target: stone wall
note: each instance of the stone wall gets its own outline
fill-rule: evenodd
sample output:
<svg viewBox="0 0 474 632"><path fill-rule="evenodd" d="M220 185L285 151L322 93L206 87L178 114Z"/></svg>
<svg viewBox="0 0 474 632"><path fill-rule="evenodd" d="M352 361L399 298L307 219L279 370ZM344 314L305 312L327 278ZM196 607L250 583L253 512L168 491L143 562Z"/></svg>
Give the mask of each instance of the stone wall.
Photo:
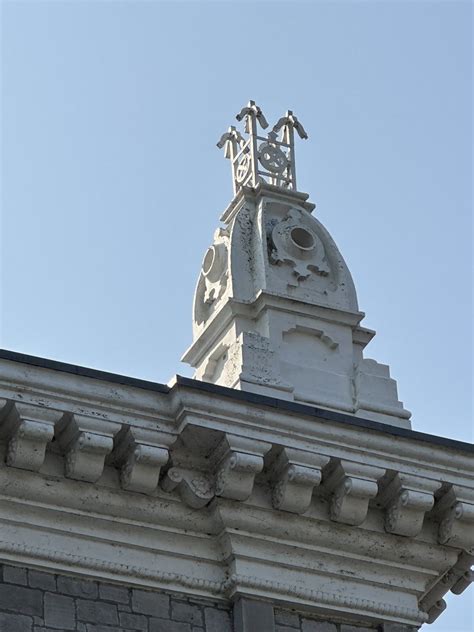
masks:
<svg viewBox="0 0 474 632"><path fill-rule="evenodd" d="M0 598L0 632L56 632L60 631L91 632L232 632L230 611L222 605L207 601L155 591L150 591L93 581L87 581L67 576L41 572L24 568L4 565L1 569Z"/></svg>
<svg viewBox="0 0 474 632"><path fill-rule="evenodd" d="M152 591L44 572L18 566L0 565L0 632L242 632L416 632L416 628L391 623L355 626L346 623L329 621L293 611L274 608L267 602L243 600L235 609L235 621L230 609L223 604L197 598L157 591Z"/></svg>
<svg viewBox="0 0 474 632"><path fill-rule="evenodd" d="M319 618L314 618L304 614L300 614L293 611L283 610L275 608L274 613L275 628L273 632L416 632L417 628L398 624L388 623L379 625L361 624L356 626L351 624L340 622L325 621Z"/></svg>

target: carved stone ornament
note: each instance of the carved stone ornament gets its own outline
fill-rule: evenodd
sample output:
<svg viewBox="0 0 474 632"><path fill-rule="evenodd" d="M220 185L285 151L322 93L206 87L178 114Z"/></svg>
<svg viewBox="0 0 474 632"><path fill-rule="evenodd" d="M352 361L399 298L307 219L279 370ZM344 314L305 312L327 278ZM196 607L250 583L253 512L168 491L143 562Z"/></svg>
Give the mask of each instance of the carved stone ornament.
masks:
<svg viewBox="0 0 474 632"><path fill-rule="evenodd" d="M218 148L223 148L225 157L231 161L233 180L234 194L238 193L243 186L255 187L260 181L265 181L275 186L296 191L296 176L294 138L295 130L302 140L308 137L303 127L291 110L287 111L285 116L280 118L266 137L259 134L258 127L264 129L268 128L268 123L260 107L253 101L249 101L248 105L243 108L236 117L238 121L244 120L244 133L249 135L246 139L234 126L229 127L228 131L223 134L217 144Z"/></svg>
<svg viewBox="0 0 474 632"><path fill-rule="evenodd" d="M204 303L210 305L219 299L222 295L226 288L228 272L227 267L228 233L227 229L219 228L215 232L213 245L207 250L202 263L202 274L204 279L205 289L203 299Z"/></svg>
<svg viewBox="0 0 474 632"><path fill-rule="evenodd" d="M212 478L204 473L180 467L171 467L166 473L161 483L162 489L167 492L177 491L182 501L192 508L197 509L204 507L211 501L214 496L214 487Z"/></svg>
<svg viewBox="0 0 474 632"><path fill-rule="evenodd" d="M431 510L434 504L434 492L440 487L437 482L419 478L396 475L381 495L381 504L386 507L385 520L385 528L387 532L399 535L414 537L420 533L423 525L425 513Z"/></svg>
<svg viewBox="0 0 474 632"><path fill-rule="evenodd" d="M214 459L216 463L216 485L215 489L216 495L235 500L246 500L252 493L256 474L262 471L264 463L263 455L271 449L271 444L231 435L226 435L214 454Z"/></svg>
<svg viewBox="0 0 474 632"><path fill-rule="evenodd" d="M140 429L129 428L119 433L114 451L114 460L120 467L120 478L122 489L148 494L153 492L157 488L161 467L168 462L168 453L167 444L173 443L174 437L156 432L151 432ZM159 444L160 439L164 445Z"/></svg>
<svg viewBox="0 0 474 632"><path fill-rule="evenodd" d="M463 502L456 502L446 513L439 526L439 542L442 544L449 544L452 546L459 546L468 548L474 546L474 505Z"/></svg>
<svg viewBox="0 0 474 632"><path fill-rule="evenodd" d="M435 507L435 515L439 521L438 540L440 544L446 544L450 546L466 549L471 549L474 545L474 499L471 493L466 496L466 491L459 486L449 486L445 492L439 499Z"/></svg>
<svg viewBox="0 0 474 632"><path fill-rule="evenodd" d="M297 280L305 279L313 272L323 276L328 275L330 270L325 258L325 251L322 241L312 228L309 221L305 221L307 212L297 209L291 209L285 218L276 224L271 233L272 250L270 256L271 263L276 264L287 263L293 266L293 273Z"/></svg>
<svg viewBox="0 0 474 632"><path fill-rule="evenodd" d="M45 459L46 447L53 437L55 423L62 417L63 413L38 406L20 403L16 402L8 409L0 424L0 434L9 439L7 449L6 462L8 466L34 471L39 471Z"/></svg>
<svg viewBox="0 0 474 632"><path fill-rule="evenodd" d="M474 574L470 567L474 564L474 555L466 551L462 551L453 567L446 572L441 578L423 597L420 602L420 606L428 613L428 622L431 623L443 612L446 607L446 603L443 598L449 590L455 594L461 594L470 584L473 580Z"/></svg>
<svg viewBox="0 0 474 632"><path fill-rule="evenodd" d="M321 468L328 463L329 458L319 455L300 451L289 448L283 448L279 453L272 466L272 504L275 509L301 514L308 510L310 505L314 488L320 484L322 475Z"/></svg>
<svg viewBox="0 0 474 632"><path fill-rule="evenodd" d="M103 473L105 458L113 449L113 436L119 432L121 427L119 424L99 419L74 414L63 419L57 429L58 440L65 453L65 476L73 479L90 482L96 482Z"/></svg>
<svg viewBox="0 0 474 632"><path fill-rule="evenodd" d="M384 470L375 467L356 464L346 461L340 461L336 459L328 467L324 477L324 489L331 492L330 509L330 518L335 521L351 525L360 525L366 518L370 500L376 496L378 491L377 481L383 476Z"/></svg>

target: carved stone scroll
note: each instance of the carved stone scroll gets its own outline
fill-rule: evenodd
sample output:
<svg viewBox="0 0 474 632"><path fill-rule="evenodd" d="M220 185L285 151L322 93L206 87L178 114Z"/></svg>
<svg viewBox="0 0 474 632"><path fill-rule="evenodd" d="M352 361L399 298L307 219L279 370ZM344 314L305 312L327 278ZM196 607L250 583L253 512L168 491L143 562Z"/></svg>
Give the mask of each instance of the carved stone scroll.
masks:
<svg viewBox="0 0 474 632"><path fill-rule="evenodd" d="M218 447L213 457L216 475L216 485L215 489L216 495L235 500L245 500L251 495L256 474L262 471L264 463L263 456L271 449L271 444L233 435L227 434Z"/></svg>
<svg viewBox="0 0 474 632"><path fill-rule="evenodd" d="M378 491L377 481L383 476L385 470L375 467L334 459L324 471L323 481L325 491L331 493L330 504L330 518L335 521L351 525L360 525L366 518L370 500L376 496Z"/></svg>
<svg viewBox="0 0 474 632"><path fill-rule="evenodd" d="M420 602L420 607L428 613L429 618L428 622L432 622L442 613L445 608L445 602L443 598L450 589L454 594L459 594L468 587L472 580L474 574L471 570L471 567L474 562L474 555L466 551L462 551L459 556L457 561L452 568L448 570L423 598Z"/></svg>
<svg viewBox="0 0 474 632"><path fill-rule="evenodd" d="M440 497L435 506L434 513L439 522L438 539L439 543L461 548L466 549L471 549L474 545L474 500L469 494L469 499L465 497L464 491L461 487L450 486L448 490Z"/></svg>
<svg viewBox="0 0 474 632"><path fill-rule="evenodd" d="M321 468L328 463L329 458L316 454L288 448L282 448L272 465L272 503L274 508L298 514L302 514L309 508L314 488L320 484L322 475Z"/></svg>
<svg viewBox="0 0 474 632"><path fill-rule="evenodd" d="M174 436L166 434L139 428L125 427L116 437L116 445L113 456L115 462L120 468L120 479L122 488L126 490L148 494L153 492L157 488L161 467L168 462L168 446L175 440Z"/></svg>
<svg viewBox="0 0 474 632"><path fill-rule="evenodd" d="M184 503L193 508L198 509L204 507L211 501L214 496L214 488L211 477L201 472L179 467L171 467L166 473L160 485L164 491L169 492L176 490Z"/></svg>
<svg viewBox="0 0 474 632"><path fill-rule="evenodd" d="M96 482L103 473L105 458L113 449L113 438L121 428L120 424L105 420L75 414L65 416L58 425L57 430L58 441L65 453L65 473L66 477L81 481Z"/></svg>
<svg viewBox="0 0 474 632"><path fill-rule="evenodd" d="M1 434L7 437L8 441L6 460L7 465L32 471L39 471L44 461L47 444L52 440L54 433L54 425L63 416L62 412L38 406L16 402L9 408L1 424Z"/></svg>
<svg viewBox="0 0 474 632"><path fill-rule="evenodd" d="M397 473L380 495L380 502L385 508L385 530L390 533L413 537L420 533L426 512L431 510L434 504L434 493L440 486L439 482L429 480L416 477L410 477Z"/></svg>

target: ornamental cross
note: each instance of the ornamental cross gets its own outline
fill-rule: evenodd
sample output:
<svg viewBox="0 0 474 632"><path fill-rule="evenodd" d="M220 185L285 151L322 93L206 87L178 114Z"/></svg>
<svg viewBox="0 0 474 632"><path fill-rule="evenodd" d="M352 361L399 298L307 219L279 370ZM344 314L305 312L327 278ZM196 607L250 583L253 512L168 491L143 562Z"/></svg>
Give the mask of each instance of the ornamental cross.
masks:
<svg viewBox="0 0 474 632"><path fill-rule="evenodd" d="M260 107L253 101L249 101L248 105L235 116L239 122L243 120L245 137L233 126L229 127L228 131L221 136L217 146L224 149L225 157L231 160L233 179L234 195L244 186L255 187L259 182L264 181L275 186L286 189L296 190L296 175L294 151L294 132L296 131L300 138L307 139L308 137L302 125L292 111L288 110L285 116L280 118L269 133L265 136L259 135L259 127L263 129L268 128L268 123Z"/></svg>

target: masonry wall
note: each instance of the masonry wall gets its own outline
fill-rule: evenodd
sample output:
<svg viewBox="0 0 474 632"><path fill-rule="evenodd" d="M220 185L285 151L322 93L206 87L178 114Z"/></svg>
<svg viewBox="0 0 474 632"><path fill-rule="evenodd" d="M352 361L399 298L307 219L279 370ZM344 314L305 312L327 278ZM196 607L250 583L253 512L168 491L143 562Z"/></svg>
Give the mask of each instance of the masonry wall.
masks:
<svg viewBox="0 0 474 632"><path fill-rule="evenodd" d="M231 609L220 603L158 591L152 591L101 582L84 580L70 576L43 572L18 566L0 565L0 632L233 632L416 632L415 628L393 624L353 626L346 623L329 621L292 611L273 608L269 603L255 602L244 604L240 610L250 612L250 616L235 616L235 622Z"/></svg>
<svg viewBox="0 0 474 632"><path fill-rule="evenodd" d="M202 600L155 591L150 591L93 581L87 581L71 577L41 572L25 568L3 565L0 586L0 632L56 632L60 631L91 632L232 632L231 613L222 605Z"/></svg>
<svg viewBox="0 0 474 632"><path fill-rule="evenodd" d="M365 625L355 626L351 624L340 622L326 621L319 619L309 617L293 611L283 610L274 608L274 619L275 625L274 632L416 632L417 629L410 626L388 623L373 626Z"/></svg>

